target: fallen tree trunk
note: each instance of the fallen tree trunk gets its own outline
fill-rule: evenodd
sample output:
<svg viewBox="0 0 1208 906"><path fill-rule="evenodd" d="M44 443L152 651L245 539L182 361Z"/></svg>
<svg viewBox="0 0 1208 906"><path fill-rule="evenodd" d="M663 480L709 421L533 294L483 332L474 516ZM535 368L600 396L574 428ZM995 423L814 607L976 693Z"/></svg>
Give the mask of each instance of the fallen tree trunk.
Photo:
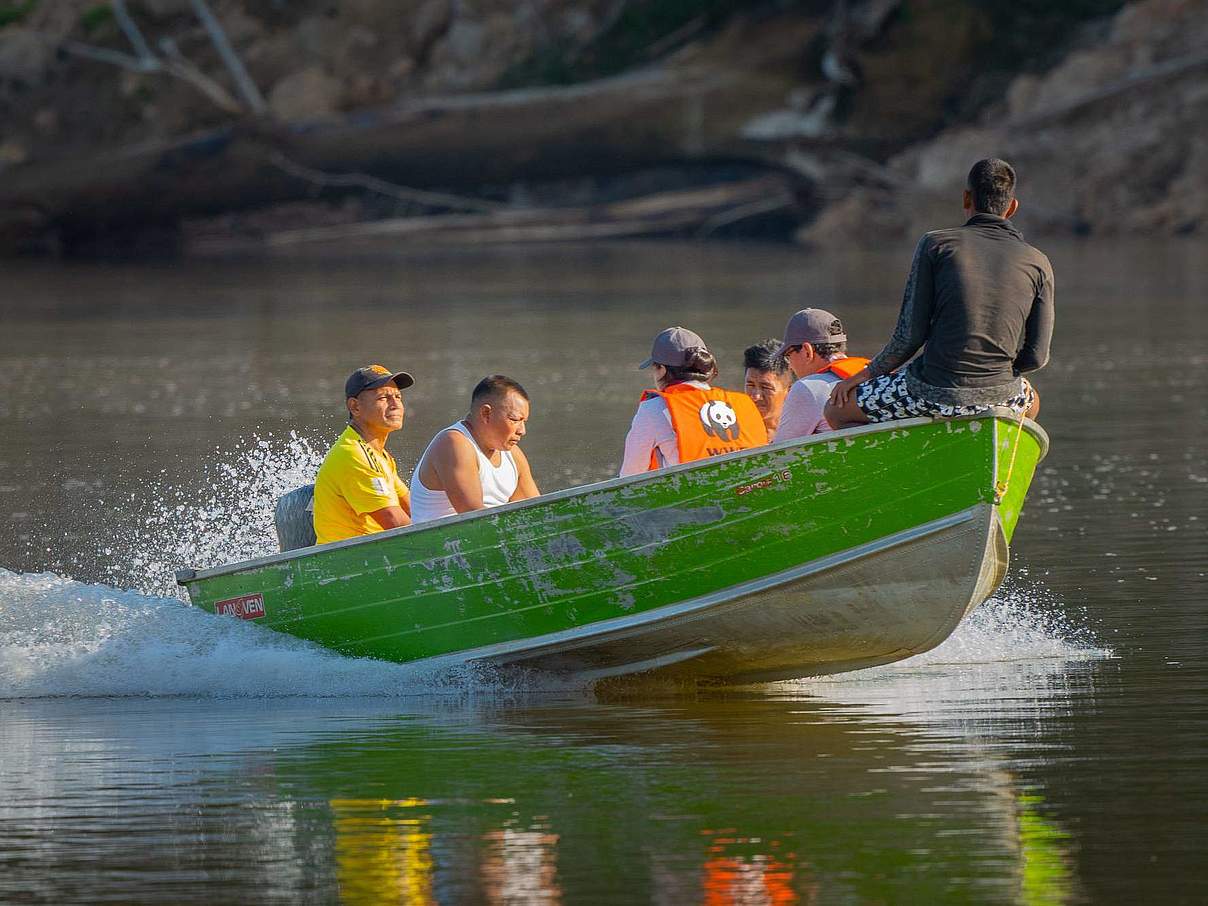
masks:
<svg viewBox="0 0 1208 906"><path fill-rule="evenodd" d="M797 202L792 182L780 176L768 176L688 190L656 193L617 203L577 207L502 210L485 213L411 217L278 232L259 239L203 239L189 246L189 251L203 254L258 249L287 249L303 246L383 239L429 244L492 244L583 241L592 239L674 235L704 237L741 222L793 211Z"/></svg>
<svg viewBox="0 0 1208 906"><path fill-rule="evenodd" d="M740 138L741 126L755 112L780 104L789 85L786 79L752 72L659 68L577 86L424 99L390 110L362 113L336 120L286 124L244 123L172 143L144 145L72 160L35 162L7 169L0 183L0 237L10 246L33 229L53 233L68 251L105 234L120 237L151 225L171 229L183 219L312 196L314 185L272 163L282 156L303 167L321 171L362 171L412 187L472 190L519 181L609 174L668 163L719 160L767 160L766 147Z"/></svg>

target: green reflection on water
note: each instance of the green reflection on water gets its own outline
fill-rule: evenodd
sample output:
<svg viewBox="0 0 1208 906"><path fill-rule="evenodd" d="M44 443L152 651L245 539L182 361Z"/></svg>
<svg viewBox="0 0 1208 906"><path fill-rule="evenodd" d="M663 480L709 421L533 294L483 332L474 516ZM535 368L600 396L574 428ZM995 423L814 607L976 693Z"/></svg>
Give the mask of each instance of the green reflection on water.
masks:
<svg viewBox="0 0 1208 906"><path fill-rule="evenodd" d="M1022 863L1022 901L1030 906L1060 906L1068 902L1072 886L1070 863L1067 846L1070 835L1055 823L1042 817L1038 810L1045 800L1038 794L1020 794L1017 798L1019 813L1019 835Z"/></svg>
<svg viewBox="0 0 1208 906"><path fill-rule="evenodd" d="M919 759L912 730L832 715L804 703L711 703L705 706L504 711L468 726L415 717L276 753L271 770L258 772L259 796L313 804L303 849L324 853L344 903L639 901L733 903L848 902L940 902L967 895L1000 902L1063 903L1072 886L1062 830L1036 813L1037 797L1017 794L1014 777L991 756Z"/></svg>

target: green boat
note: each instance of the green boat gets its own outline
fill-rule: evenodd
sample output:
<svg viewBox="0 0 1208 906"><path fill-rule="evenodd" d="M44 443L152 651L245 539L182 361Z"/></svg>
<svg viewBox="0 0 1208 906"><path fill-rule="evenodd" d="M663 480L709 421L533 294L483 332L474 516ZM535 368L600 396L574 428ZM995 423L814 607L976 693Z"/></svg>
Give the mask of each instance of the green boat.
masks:
<svg viewBox="0 0 1208 906"><path fill-rule="evenodd" d="M1007 570L1009 544L1035 468L1048 449L1047 434L1035 423L997 409L986 415L945 420L913 419L819 435L554 493L505 506L216 568L177 573L194 604L212 612L243 618L346 654L437 667L471 662L527 667L591 680L637 673L719 682L760 682L847 671L896 661L933 648L999 586Z"/></svg>

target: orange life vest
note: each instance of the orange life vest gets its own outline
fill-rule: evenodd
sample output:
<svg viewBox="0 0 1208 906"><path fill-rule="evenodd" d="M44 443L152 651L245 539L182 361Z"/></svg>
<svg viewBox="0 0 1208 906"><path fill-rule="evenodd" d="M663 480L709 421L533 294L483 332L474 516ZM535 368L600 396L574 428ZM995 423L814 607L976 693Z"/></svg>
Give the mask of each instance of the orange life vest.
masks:
<svg viewBox="0 0 1208 906"><path fill-rule="evenodd" d="M831 361L829 365L818 373L830 372L842 379L846 379L858 373L871 361L867 358L851 356Z"/></svg>
<svg viewBox="0 0 1208 906"><path fill-rule="evenodd" d="M671 385L663 391L649 390L642 395L642 401L658 395L666 403L676 437L680 464L768 444L768 438L762 417L752 400L744 393L738 393L719 388L701 389L685 383ZM656 451L652 451L649 470L660 468Z"/></svg>

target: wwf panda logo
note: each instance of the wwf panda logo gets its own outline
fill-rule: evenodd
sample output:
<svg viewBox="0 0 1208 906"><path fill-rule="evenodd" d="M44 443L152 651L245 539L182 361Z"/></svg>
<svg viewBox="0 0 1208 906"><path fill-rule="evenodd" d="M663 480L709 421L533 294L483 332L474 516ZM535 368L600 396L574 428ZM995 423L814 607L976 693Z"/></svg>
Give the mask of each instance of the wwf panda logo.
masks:
<svg viewBox="0 0 1208 906"><path fill-rule="evenodd" d="M740 432L737 416L733 408L723 400L711 400L702 405L699 411L699 416L706 433L710 436L729 441L738 440Z"/></svg>

